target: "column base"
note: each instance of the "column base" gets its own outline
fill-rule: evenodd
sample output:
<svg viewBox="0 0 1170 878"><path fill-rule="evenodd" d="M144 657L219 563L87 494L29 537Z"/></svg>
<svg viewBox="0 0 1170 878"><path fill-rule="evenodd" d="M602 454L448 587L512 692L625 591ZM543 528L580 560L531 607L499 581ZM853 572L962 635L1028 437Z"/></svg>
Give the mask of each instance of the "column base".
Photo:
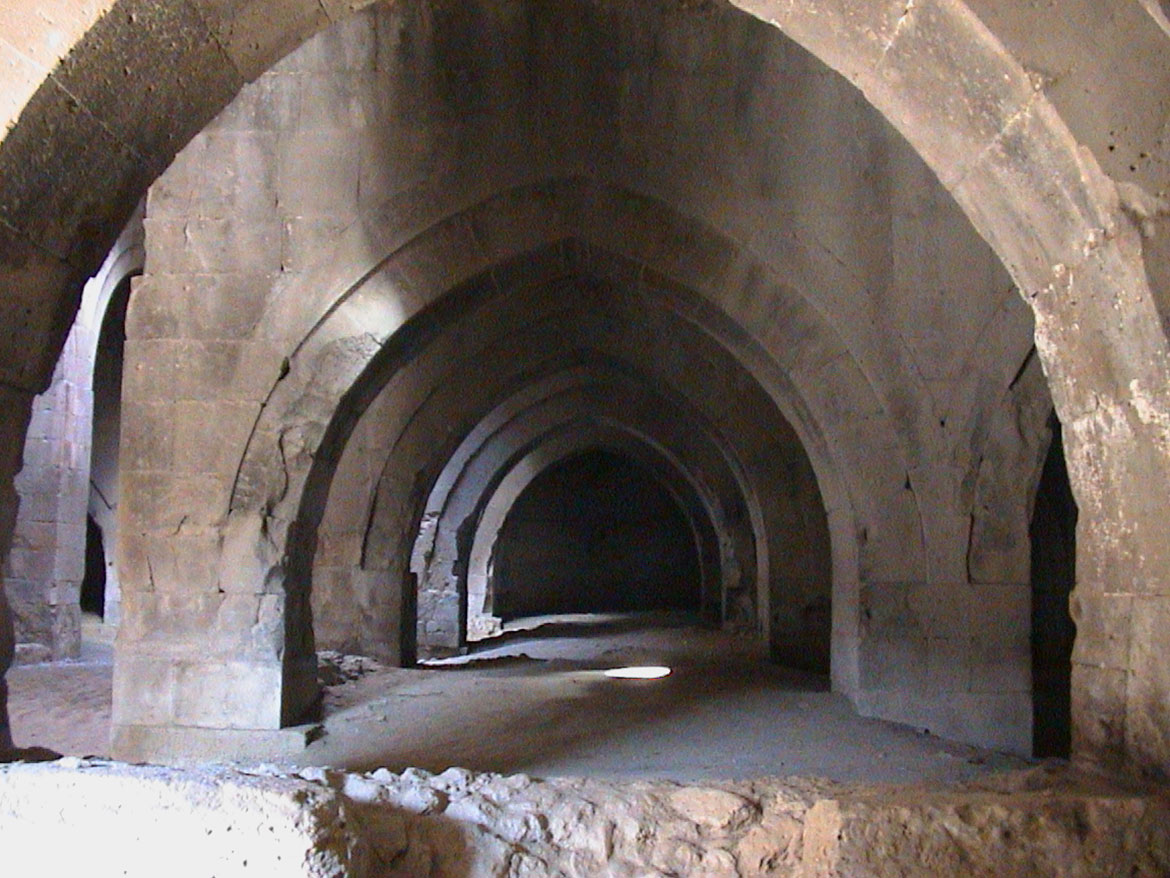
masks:
<svg viewBox="0 0 1170 878"><path fill-rule="evenodd" d="M274 730L232 729L215 729L196 727L167 726L119 725L113 727L111 738L113 758L124 762L186 765L203 763L278 762L294 759L324 733L321 724L306 724Z"/></svg>

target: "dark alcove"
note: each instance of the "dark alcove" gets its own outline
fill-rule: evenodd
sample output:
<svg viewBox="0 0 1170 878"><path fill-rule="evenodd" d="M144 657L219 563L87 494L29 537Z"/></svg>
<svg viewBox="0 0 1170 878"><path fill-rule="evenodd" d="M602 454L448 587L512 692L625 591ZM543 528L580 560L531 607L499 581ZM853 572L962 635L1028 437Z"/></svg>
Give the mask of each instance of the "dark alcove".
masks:
<svg viewBox="0 0 1170 878"><path fill-rule="evenodd" d="M571 457L542 472L517 499L499 533L493 556L492 590L496 614L505 619L544 614L680 610L699 611L700 568L693 530L676 500L645 468L622 455L595 449Z"/></svg>

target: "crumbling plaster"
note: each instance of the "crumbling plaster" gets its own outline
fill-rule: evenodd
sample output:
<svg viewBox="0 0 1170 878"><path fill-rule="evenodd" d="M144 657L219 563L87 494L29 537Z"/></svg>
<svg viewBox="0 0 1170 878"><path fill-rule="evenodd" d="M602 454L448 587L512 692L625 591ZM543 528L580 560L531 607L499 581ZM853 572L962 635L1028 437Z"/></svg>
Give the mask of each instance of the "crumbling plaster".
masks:
<svg viewBox="0 0 1170 878"><path fill-rule="evenodd" d="M850 785L795 778L704 784L494 775L453 768L435 775L414 768L397 775L382 768L364 775L319 768L292 770L214 768L190 771L79 760L73 765L16 765L0 769L0 818L15 830L8 851L16 859L40 858L57 875L87 870L96 876L153 876L176 849L186 852L183 860L170 866L176 875L271 876L482 878L501 875L629 876L683 874L721 878L964 875L980 878L1010 874L1079 878L1104 874L1155 876L1167 872L1170 816L1165 798L1066 773L1018 772L956 791ZM79 843L44 847L43 837L69 830ZM110 856L93 861L92 845L115 841Z"/></svg>

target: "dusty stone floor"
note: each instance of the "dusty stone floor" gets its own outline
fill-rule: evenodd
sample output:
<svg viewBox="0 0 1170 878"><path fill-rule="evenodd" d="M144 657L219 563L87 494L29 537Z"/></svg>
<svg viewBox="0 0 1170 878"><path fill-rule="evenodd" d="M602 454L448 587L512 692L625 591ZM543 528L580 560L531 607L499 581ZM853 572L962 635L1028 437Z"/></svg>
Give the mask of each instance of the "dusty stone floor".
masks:
<svg viewBox="0 0 1170 878"><path fill-rule="evenodd" d="M108 753L112 684L113 630L101 625L96 616L84 615L83 620L82 656L79 661L22 665L11 668L8 674L10 719L14 741L18 747L42 746L66 755L103 755Z"/></svg>
<svg viewBox="0 0 1170 878"><path fill-rule="evenodd" d="M672 617L562 617L530 620L465 656L414 669L384 668L368 660L326 654L322 675L327 682L324 733L297 761L303 765L331 765L352 770L422 768L437 772L455 764L480 771L608 778L656 778L686 781L806 774L846 782L950 784L1029 764L1024 760L945 741L916 729L857 717L843 697L828 692L826 680L769 665L756 650L727 635L698 628ZM89 623L81 662L17 667L9 673L11 721L18 746L41 745L73 756L107 753L111 671L108 633ZM673 668L666 679L643 681L613 680L601 674L604 668L658 663Z"/></svg>

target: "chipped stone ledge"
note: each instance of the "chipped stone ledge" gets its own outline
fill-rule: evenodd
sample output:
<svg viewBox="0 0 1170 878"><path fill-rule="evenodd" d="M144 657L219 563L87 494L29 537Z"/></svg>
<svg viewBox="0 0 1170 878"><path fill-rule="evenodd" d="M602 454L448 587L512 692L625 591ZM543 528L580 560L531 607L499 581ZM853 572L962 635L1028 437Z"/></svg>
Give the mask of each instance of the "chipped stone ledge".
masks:
<svg viewBox="0 0 1170 878"><path fill-rule="evenodd" d="M809 779L771 779L692 786L660 781L542 780L450 769L436 776L417 769L356 774L325 768L300 769L212 767L187 770L66 758L53 763L11 765L0 769L0 829L9 862L35 863L42 874L235 876L244 875L370 878L385 876L720 876L1159 875L1170 872L1170 802L1163 791L1118 787L1098 778L1049 767L1001 775L962 788L860 787Z"/></svg>

